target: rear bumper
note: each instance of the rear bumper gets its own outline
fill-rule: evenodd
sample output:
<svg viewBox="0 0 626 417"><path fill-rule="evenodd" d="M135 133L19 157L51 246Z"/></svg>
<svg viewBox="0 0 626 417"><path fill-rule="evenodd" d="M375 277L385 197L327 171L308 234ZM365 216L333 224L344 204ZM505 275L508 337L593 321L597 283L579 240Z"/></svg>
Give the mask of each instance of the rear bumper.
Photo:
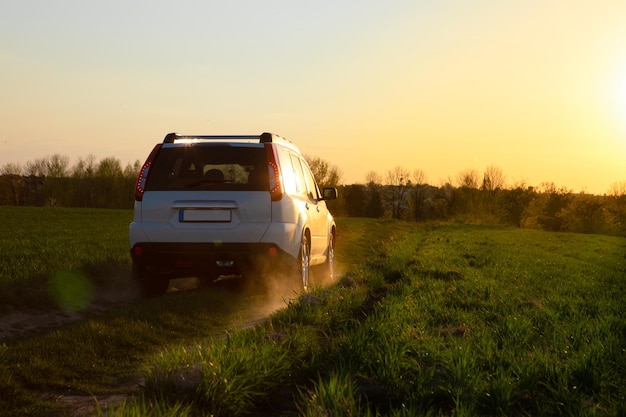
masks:
<svg viewBox="0 0 626 417"><path fill-rule="evenodd" d="M206 277L214 277L222 275L244 274L255 270L260 272L264 269L284 266L292 264L295 260L292 256L281 250L275 244L265 243L160 243L138 242L131 248L130 252L134 265L149 273L168 275L172 278L193 276Z"/></svg>

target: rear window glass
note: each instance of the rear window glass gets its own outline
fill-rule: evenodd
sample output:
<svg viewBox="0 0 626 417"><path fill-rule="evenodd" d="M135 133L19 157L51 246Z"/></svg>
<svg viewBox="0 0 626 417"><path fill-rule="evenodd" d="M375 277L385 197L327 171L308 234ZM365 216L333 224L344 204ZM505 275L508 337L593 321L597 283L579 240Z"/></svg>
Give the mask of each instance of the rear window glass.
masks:
<svg viewBox="0 0 626 417"><path fill-rule="evenodd" d="M162 148L150 168L145 191L213 190L232 191L269 191L268 170L264 148L252 146L233 146L226 144L218 145L195 145L180 147Z"/></svg>

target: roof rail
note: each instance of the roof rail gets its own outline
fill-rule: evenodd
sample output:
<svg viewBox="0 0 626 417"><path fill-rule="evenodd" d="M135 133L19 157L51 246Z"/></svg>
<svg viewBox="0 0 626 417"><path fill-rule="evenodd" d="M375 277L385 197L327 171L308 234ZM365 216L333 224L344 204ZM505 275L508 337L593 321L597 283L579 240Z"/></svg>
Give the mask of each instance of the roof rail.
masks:
<svg viewBox="0 0 626 417"><path fill-rule="evenodd" d="M260 138L260 142L262 143L277 142L281 142L292 143L292 142L283 137L280 136L272 133L266 132L265 132L261 134Z"/></svg>
<svg viewBox="0 0 626 417"><path fill-rule="evenodd" d="M169 133L164 137L163 143L173 143L177 140L224 140L228 141L237 140L258 141L261 143L265 143L278 142L287 143L293 146L292 142L282 137L272 133L265 132L260 135L183 135L175 133Z"/></svg>
<svg viewBox="0 0 626 417"><path fill-rule="evenodd" d="M163 143L173 143L177 140L194 140L192 139L201 140L249 140L259 140L259 135L183 135L175 133L169 133L164 137Z"/></svg>

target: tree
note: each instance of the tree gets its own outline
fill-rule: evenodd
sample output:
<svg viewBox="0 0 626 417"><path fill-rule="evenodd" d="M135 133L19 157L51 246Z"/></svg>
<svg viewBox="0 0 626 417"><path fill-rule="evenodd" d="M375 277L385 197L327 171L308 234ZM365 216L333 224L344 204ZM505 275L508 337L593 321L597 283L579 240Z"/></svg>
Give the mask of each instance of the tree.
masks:
<svg viewBox="0 0 626 417"><path fill-rule="evenodd" d="M392 211L392 217L399 219L407 208L406 197L407 187L411 185L409 171L402 167L397 166L393 169L386 172L386 183L388 186L390 196L389 201Z"/></svg>
<svg viewBox="0 0 626 417"><path fill-rule="evenodd" d="M96 167L96 158L93 154L89 154L85 159L79 158L77 163L72 171L72 176L76 178L91 178L95 175Z"/></svg>
<svg viewBox="0 0 626 417"><path fill-rule="evenodd" d="M535 192L533 188L522 183L509 190L504 190L500 195L498 201L498 205L500 212L501 220L506 223L511 224L519 228L522 228L524 217L526 216L526 212L530 204L535 197Z"/></svg>
<svg viewBox="0 0 626 417"><path fill-rule="evenodd" d="M382 195L382 178L376 171L369 171L366 175L367 199L367 205L365 209L365 216L372 218L380 218L384 216L385 212Z"/></svg>
<svg viewBox="0 0 626 417"><path fill-rule="evenodd" d="M54 154L48 158L45 162L46 173L45 174L46 176L54 178L62 178L68 176L69 158L58 154Z"/></svg>
<svg viewBox="0 0 626 417"><path fill-rule="evenodd" d="M415 169L412 176L413 182L416 185L425 185L427 182L427 178L425 172L421 169Z"/></svg>
<svg viewBox="0 0 626 417"><path fill-rule="evenodd" d="M47 175L47 158L41 158L33 161L26 162L26 167L25 169L26 175L39 177L43 177Z"/></svg>
<svg viewBox="0 0 626 417"><path fill-rule="evenodd" d="M422 169L415 169L413 172L413 179L414 185L410 188L409 197L412 216L414 220L424 220L427 216L427 209L429 205L432 205L432 200L428 196L429 187L426 184L426 175ZM426 204L429 199L431 204Z"/></svg>
<svg viewBox="0 0 626 417"><path fill-rule="evenodd" d="M342 198L345 203L344 204L347 216L354 217L362 217L366 216L366 213L368 197L367 193L366 186L359 184L355 184L351 185L343 186Z"/></svg>
<svg viewBox="0 0 626 417"><path fill-rule="evenodd" d="M477 170L471 169L467 169L460 172L457 177L457 181L459 188L477 189L479 182L479 175Z"/></svg>
<svg viewBox="0 0 626 417"><path fill-rule="evenodd" d="M368 185L369 192L369 196L367 202L366 213L365 213L367 217L376 218L380 218L384 216L385 211L379 185L371 184L373 185Z"/></svg>
<svg viewBox="0 0 626 417"><path fill-rule="evenodd" d="M18 163L8 163L1 168L0 169L0 175L14 175L18 176L23 174L23 167Z"/></svg>
<svg viewBox="0 0 626 417"><path fill-rule="evenodd" d="M479 190L479 172L473 169L467 169L460 172L457 176L458 189L456 190L455 207L454 215L463 213L473 219L480 218L484 215L481 203L481 196Z"/></svg>
<svg viewBox="0 0 626 417"><path fill-rule="evenodd" d="M501 193L505 185L505 176L500 168L492 165L487 167L483 175L483 180L481 189L482 193L482 201L483 205L482 210L484 217L491 218L496 215L498 210L497 203L498 194Z"/></svg>
<svg viewBox="0 0 626 417"><path fill-rule="evenodd" d="M620 197L626 196L626 181L622 182L615 182L610 186L608 194L610 196L619 198Z"/></svg>
<svg viewBox="0 0 626 417"><path fill-rule="evenodd" d="M109 208L123 206L125 201L130 200L129 192L132 188L124 178L121 162L116 157L108 157L101 160L98 164L95 172L96 190L96 196L97 206Z"/></svg>
<svg viewBox="0 0 626 417"><path fill-rule="evenodd" d="M97 193L95 175L97 167L96 158L92 153L85 158L79 158L72 171L72 178L74 186L76 189L73 200L73 205L79 207L97 207L96 200Z"/></svg>
<svg viewBox="0 0 626 417"><path fill-rule="evenodd" d="M68 180L69 162L69 157L55 154L44 159L45 169L44 193L45 197L45 204L52 206L64 206L69 205L72 199L72 193L76 191L71 187Z"/></svg>
<svg viewBox="0 0 626 417"><path fill-rule="evenodd" d="M314 157L305 155L305 158L310 167L317 184L320 188L329 187L333 188L338 186L341 180L343 174L337 166L331 165L325 160L319 157Z"/></svg>
<svg viewBox="0 0 626 417"><path fill-rule="evenodd" d="M608 195L609 201L608 211L609 209L613 215L615 228L623 233L626 233L626 181L624 182L617 182L611 185Z"/></svg>
<svg viewBox="0 0 626 417"><path fill-rule="evenodd" d="M559 215L564 208L569 204L571 196L571 191L565 188L557 188L554 183L543 183L541 186L541 192L532 201L528 208L529 216L529 225L543 230L554 231L558 231L562 230L563 220Z"/></svg>
<svg viewBox="0 0 626 417"><path fill-rule="evenodd" d="M128 163L124 170L123 174L125 178L131 179L135 180L137 177L142 166L141 161L137 160L132 164Z"/></svg>
<svg viewBox="0 0 626 417"><path fill-rule="evenodd" d="M109 178L117 178L123 176L123 171L121 166L121 162L115 157L108 157L101 160L98 165L96 169L96 176L100 177Z"/></svg>
<svg viewBox="0 0 626 417"><path fill-rule="evenodd" d="M381 175L374 171L368 171L365 180L367 185L373 184L380 185L382 184L382 180Z"/></svg>
<svg viewBox="0 0 626 417"><path fill-rule="evenodd" d="M581 233L608 233L612 227L613 220L610 214L605 208L601 197L581 193L577 195L572 195L568 205L559 212L558 216L562 221L562 228L566 231Z"/></svg>
<svg viewBox="0 0 626 417"><path fill-rule="evenodd" d="M505 176L500 168L492 165L487 167L485 171L483 176L483 180L482 189L485 191L494 192L498 190L503 189L505 185Z"/></svg>
<svg viewBox="0 0 626 417"><path fill-rule="evenodd" d="M8 163L1 168L0 171L1 178L0 187L3 196L0 201L5 201L5 204L14 205L18 205L22 204L24 191L24 182L22 177L23 169L21 165L16 163Z"/></svg>
<svg viewBox="0 0 626 417"><path fill-rule="evenodd" d="M444 219L447 219L456 209L458 198L458 194L457 190L453 187L450 180L449 180L438 187L434 207L436 217Z"/></svg>

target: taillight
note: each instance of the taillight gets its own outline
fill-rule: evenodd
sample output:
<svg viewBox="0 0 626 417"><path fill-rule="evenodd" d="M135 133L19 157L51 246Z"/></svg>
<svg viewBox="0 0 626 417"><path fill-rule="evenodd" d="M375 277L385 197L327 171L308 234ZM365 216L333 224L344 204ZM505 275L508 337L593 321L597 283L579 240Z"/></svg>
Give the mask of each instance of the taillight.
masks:
<svg viewBox="0 0 626 417"><path fill-rule="evenodd" d="M143 195L145 191L145 187L149 171L154 159L161 148L163 143L158 143L153 149L148 158L142 167L140 171L136 182L135 191L135 201L142 201Z"/></svg>
<svg viewBox="0 0 626 417"><path fill-rule="evenodd" d="M137 245L133 247L131 251L133 255L138 257L143 255L143 249L141 246Z"/></svg>
<svg viewBox="0 0 626 417"><path fill-rule="evenodd" d="M271 201L278 201L282 198L283 194L283 188L281 178L281 174L276 155L275 150L271 143L266 143L265 147L268 165L270 189Z"/></svg>

